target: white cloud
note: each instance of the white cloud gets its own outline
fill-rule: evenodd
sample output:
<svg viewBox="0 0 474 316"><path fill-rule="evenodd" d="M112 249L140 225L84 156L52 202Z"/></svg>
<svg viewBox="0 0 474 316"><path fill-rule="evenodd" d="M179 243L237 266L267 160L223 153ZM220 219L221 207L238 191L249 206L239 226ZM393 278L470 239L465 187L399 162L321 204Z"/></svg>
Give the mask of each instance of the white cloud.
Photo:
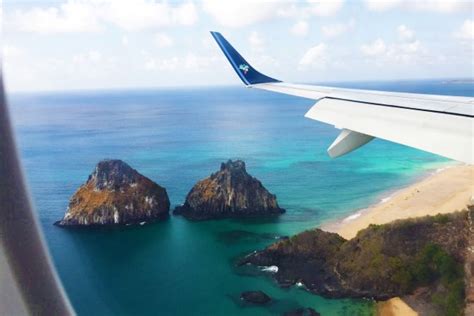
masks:
<svg viewBox="0 0 474 316"><path fill-rule="evenodd" d="M23 53L23 51L19 48L16 46L8 44L4 44L2 47L2 57L7 58L5 59L16 58L22 55Z"/></svg>
<svg viewBox="0 0 474 316"><path fill-rule="evenodd" d="M180 25L189 26L194 25L198 20L198 15L196 6L191 2L189 2L175 8L173 14L173 19L175 23Z"/></svg>
<svg viewBox="0 0 474 316"><path fill-rule="evenodd" d="M64 59L56 59L61 60L68 64L72 70L77 69L81 69L81 71L91 71L92 73L95 71L101 71L105 73L112 68L116 67L118 62L118 58L114 56L107 56L97 50L90 50L76 54L72 58L70 62L68 58Z"/></svg>
<svg viewBox="0 0 474 316"><path fill-rule="evenodd" d="M259 51L263 50L264 41L263 40L259 33L255 31L252 31L248 39L249 42L252 48L253 49Z"/></svg>
<svg viewBox="0 0 474 316"><path fill-rule="evenodd" d="M180 63L180 59L177 57L173 57L169 58L165 58L161 59L157 58L150 58L146 61L145 65L145 69L149 70L153 70L166 71L174 70L178 67Z"/></svg>
<svg viewBox="0 0 474 316"><path fill-rule="evenodd" d="M422 45L420 41L416 40L411 42L402 42L387 44L381 39L378 39L371 43L361 46L361 50L364 55L378 61L385 60L391 62L397 61L406 62L412 61L414 57L420 57L416 54L425 54L427 51Z"/></svg>
<svg viewBox="0 0 474 316"><path fill-rule="evenodd" d="M408 64L412 64L418 62L428 63L433 60L439 57L439 56L430 55L427 49L423 46L421 42L415 38L415 33L404 25L400 25L397 29L399 40L391 43L385 43L385 41L379 38L371 43L360 46L360 49L363 55L367 57L367 62L374 62L380 66L390 64L397 64L401 63Z"/></svg>
<svg viewBox="0 0 474 316"><path fill-rule="evenodd" d="M404 0L365 0L366 7L370 10L373 11L384 11L392 9L400 5L403 1Z"/></svg>
<svg viewBox="0 0 474 316"><path fill-rule="evenodd" d="M83 53L78 54L74 56L73 57L72 61L76 64L80 64L91 63L96 64L101 63L103 58L101 53L95 50L90 50L90 51Z"/></svg>
<svg viewBox="0 0 474 316"><path fill-rule="evenodd" d="M165 2L138 0L132 2L123 0L105 1L104 5L99 8L100 16L103 20L111 23L125 30L132 31L153 28L159 28L178 25L192 25L198 20L196 6L191 3L186 3L173 6Z"/></svg>
<svg viewBox="0 0 474 316"><path fill-rule="evenodd" d="M124 35L123 37L122 35L121 41L122 45L127 46L128 46L129 42L128 37Z"/></svg>
<svg viewBox="0 0 474 316"><path fill-rule="evenodd" d="M472 12L473 5L471 1L467 0L417 0L413 1L405 0L408 6L414 10L423 11L429 11L433 12L444 13L465 12L470 10Z"/></svg>
<svg viewBox="0 0 474 316"><path fill-rule="evenodd" d="M173 5L168 3L154 0L136 0L132 2L123 0L69 0L56 6L16 10L12 15L7 17L7 23L15 30L29 32L50 33L94 32L103 29L104 24L108 23L125 30L131 31L180 25L186 26L195 24L198 18L196 6L192 2Z"/></svg>
<svg viewBox="0 0 474 316"><path fill-rule="evenodd" d="M83 2L69 1L56 7L38 8L34 8L27 10L18 10L14 12L12 16L6 18L7 24L11 24L16 30L28 32L47 33L91 32L99 31L100 26L93 6L89 3Z"/></svg>
<svg viewBox="0 0 474 316"><path fill-rule="evenodd" d="M218 59L215 55L209 56L200 56L193 53L189 53L184 56L175 56L168 58L153 57L149 56L148 57L145 63L145 69L151 71L175 71L200 72L209 69L213 68L213 66Z"/></svg>
<svg viewBox="0 0 474 316"><path fill-rule="evenodd" d="M398 64L402 63L407 64L411 64L423 62L424 63L428 63L432 60L438 56L434 56L428 55L428 51L424 48L420 41L417 40L409 43L395 43L390 45L387 50L386 55L377 61L382 63L384 62L394 64L392 63Z"/></svg>
<svg viewBox="0 0 474 316"><path fill-rule="evenodd" d="M170 47L174 45L174 41L171 37L164 33L158 33L154 35L154 40L157 46L163 48Z"/></svg>
<svg viewBox="0 0 474 316"><path fill-rule="evenodd" d="M341 23L329 25L322 26L321 29L323 35L329 38L333 38L341 35L354 28L355 24L355 20L351 19L348 23Z"/></svg>
<svg viewBox="0 0 474 316"><path fill-rule="evenodd" d="M295 23L290 30L292 34L296 36L305 37L308 33L309 29L309 25L306 21L302 20Z"/></svg>
<svg viewBox="0 0 474 316"><path fill-rule="evenodd" d="M276 68L280 67L280 62L273 57L265 54L256 54L252 56L250 56L250 60L252 60L252 65L256 66L257 68L263 70L266 74L267 70L273 70Z"/></svg>
<svg viewBox="0 0 474 316"><path fill-rule="evenodd" d="M468 19L464 21L464 22L457 32L456 30L454 36L462 40L474 40L474 20Z"/></svg>
<svg viewBox="0 0 474 316"><path fill-rule="evenodd" d="M384 54L386 51L386 47L385 42L381 39L380 38L369 44L362 45L361 48L362 53L367 56L378 56Z"/></svg>
<svg viewBox="0 0 474 316"><path fill-rule="evenodd" d="M220 24L227 27L241 27L264 21L273 17L282 5L282 2L272 1L261 1L247 0L233 1L211 0L203 0L203 10L210 15Z"/></svg>
<svg viewBox="0 0 474 316"><path fill-rule="evenodd" d="M341 0L308 0L306 1L310 4L309 11L313 14L317 16L331 16L338 12L342 7L345 1Z"/></svg>
<svg viewBox="0 0 474 316"><path fill-rule="evenodd" d="M299 63L300 68L306 66L312 67L315 68L324 68L326 65L328 61L327 50L327 46L325 43L321 43L309 49L303 56L300 60Z"/></svg>
<svg viewBox="0 0 474 316"><path fill-rule="evenodd" d="M209 69L213 67L210 67L219 59L215 57L217 56L199 56L192 53L188 53L185 57L184 60L184 65L185 69L193 71L197 71L199 72L205 69Z"/></svg>
<svg viewBox="0 0 474 316"><path fill-rule="evenodd" d="M267 1L245 0L234 1L212 0L203 0L203 10L210 15L221 25L227 27L244 27L276 18L296 18L306 19L312 16L331 16L337 13L343 6L344 0L308 0L305 2L299 2L295 0L279 1Z"/></svg>
<svg viewBox="0 0 474 316"><path fill-rule="evenodd" d="M415 36L415 33L405 25L400 25L397 29L399 39L403 41L408 41L408 42L413 40Z"/></svg>
<svg viewBox="0 0 474 316"><path fill-rule="evenodd" d="M462 12L472 10L472 3L467 0L365 0L366 7L370 10L379 12L386 11L393 9L403 9L408 10L430 12L447 13Z"/></svg>

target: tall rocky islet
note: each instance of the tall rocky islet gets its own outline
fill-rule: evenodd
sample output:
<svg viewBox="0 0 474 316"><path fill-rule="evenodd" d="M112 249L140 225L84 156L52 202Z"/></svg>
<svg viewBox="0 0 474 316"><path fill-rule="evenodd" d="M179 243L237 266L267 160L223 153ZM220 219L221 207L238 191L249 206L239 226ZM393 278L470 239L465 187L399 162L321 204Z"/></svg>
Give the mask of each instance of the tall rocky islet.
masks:
<svg viewBox="0 0 474 316"><path fill-rule="evenodd" d="M104 160L99 162L85 184L80 187L71 198L65 215L62 220L54 223L59 226L81 226L134 224L168 218L170 205L166 189L141 174L121 160Z"/></svg>

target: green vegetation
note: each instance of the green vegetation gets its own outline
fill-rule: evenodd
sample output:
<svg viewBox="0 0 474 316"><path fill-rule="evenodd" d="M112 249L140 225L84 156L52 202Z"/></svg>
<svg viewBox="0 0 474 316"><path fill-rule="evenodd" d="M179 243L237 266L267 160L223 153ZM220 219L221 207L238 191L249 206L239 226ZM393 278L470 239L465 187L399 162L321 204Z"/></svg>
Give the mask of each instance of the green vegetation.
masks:
<svg viewBox="0 0 474 316"><path fill-rule="evenodd" d="M440 213L434 216L433 217L433 221L437 223L444 224L445 224L449 222L449 215L445 214L440 214Z"/></svg>
<svg viewBox="0 0 474 316"><path fill-rule="evenodd" d="M403 291L411 291L419 287L439 284L438 288L431 298L434 303L438 306L444 315L451 316L462 315L464 303L464 288L463 269L462 264L458 262L438 245L434 244L427 244L422 250L414 259L404 262L399 258L392 257L388 259L388 264L393 271L396 271L390 280L398 284Z"/></svg>
<svg viewBox="0 0 474 316"><path fill-rule="evenodd" d="M413 276L414 283L418 285L426 285L438 281L443 289L432 296L433 302L443 310L444 314L449 316L462 315L462 311L464 304L464 288L463 269L462 265L440 247L440 246L433 244L428 244L419 255L410 270Z"/></svg>
<svg viewBox="0 0 474 316"><path fill-rule="evenodd" d="M351 240L346 240L335 234L316 229L301 233L291 238L274 244L255 257L255 265L276 265L282 268L278 275L279 280L288 281L304 279L314 293L327 294L327 286L331 287L332 291L328 296L342 295L352 297L372 297L378 300L384 300L391 297L411 295L435 314L452 316L461 315L464 305L464 271L462 261L469 234L469 223L466 211L453 214L432 216L404 220L382 225L372 225L361 231Z"/></svg>

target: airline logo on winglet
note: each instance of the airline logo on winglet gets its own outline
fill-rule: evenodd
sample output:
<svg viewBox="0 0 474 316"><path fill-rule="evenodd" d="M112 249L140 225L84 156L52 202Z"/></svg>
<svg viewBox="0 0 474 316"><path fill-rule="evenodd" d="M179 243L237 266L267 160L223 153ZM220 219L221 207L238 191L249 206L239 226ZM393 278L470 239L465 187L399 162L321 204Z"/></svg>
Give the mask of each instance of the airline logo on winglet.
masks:
<svg viewBox="0 0 474 316"><path fill-rule="evenodd" d="M249 70L249 66L246 64L241 64L240 66L239 64L239 68L243 73L245 76Z"/></svg>

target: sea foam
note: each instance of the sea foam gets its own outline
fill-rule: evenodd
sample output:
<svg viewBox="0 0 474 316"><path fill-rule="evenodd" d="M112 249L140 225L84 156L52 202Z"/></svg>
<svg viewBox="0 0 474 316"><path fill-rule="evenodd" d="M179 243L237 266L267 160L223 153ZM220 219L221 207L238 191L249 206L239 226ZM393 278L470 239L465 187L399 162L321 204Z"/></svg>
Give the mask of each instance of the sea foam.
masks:
<svg viewBox="0 0 474 316"><path fill-rule="evenodd" d="M343 219L343 222L346 222L351 221L361 216L361 212L357 212L357 213L351 215Z"/></svg>
<svg viewBox="0 0 474 316"><path fill-rule="evenodd" d="M273 266L266 266L261 268L262 271L273 273L277 273L278 271L278 266L271 265Z"/></svg>

